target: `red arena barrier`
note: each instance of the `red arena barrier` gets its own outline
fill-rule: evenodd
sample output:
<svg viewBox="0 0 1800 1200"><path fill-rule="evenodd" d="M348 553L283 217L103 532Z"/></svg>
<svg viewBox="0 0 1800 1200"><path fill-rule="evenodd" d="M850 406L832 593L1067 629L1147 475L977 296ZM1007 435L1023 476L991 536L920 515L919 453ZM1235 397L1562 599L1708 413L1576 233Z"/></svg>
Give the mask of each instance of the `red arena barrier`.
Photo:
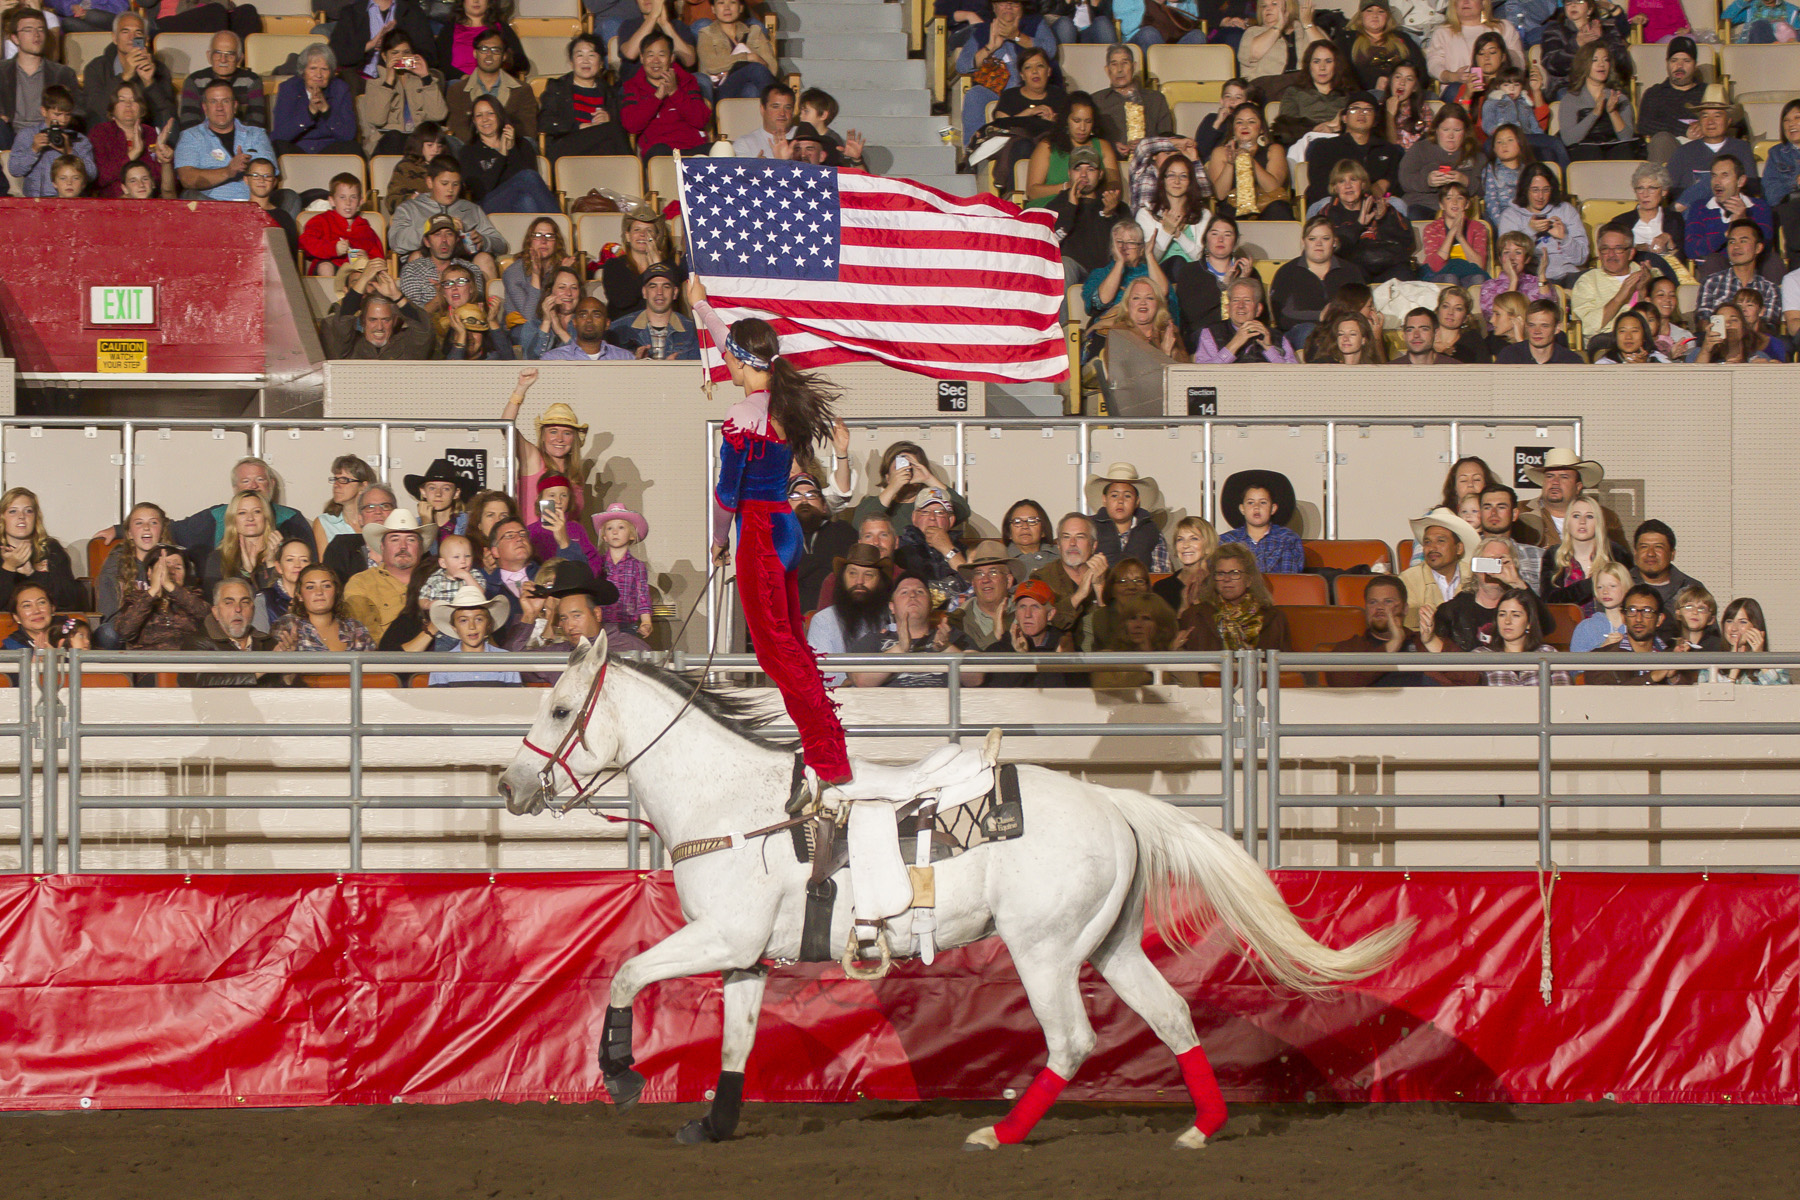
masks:
<svg viewBox="0 0 1800 1200"><path fill-rule="evenodd" d="M594 1056L611 971L680 922L668 874L603 873L538 875L23 876L0 882L1 1104L11 1108L169 1107L501 1100L595 1101L603 1095ZM1329 1001L1312 1001L1273 991L1218 939L1179 957L1156 945L1152 956L1189 1000L1229 1100L1794 1102L1800 914L1794 875L1568 874L1554 887L1550 1002L1540 995L1543 913L1535 874L1282 871L1276 880L1316 936L1336 945L1404 915L1420 919L1419 933L1394 967ZM1004 947L993 941L943 955L932 968L906 962L877 985L847 981L835 964L795 966L773 973L746 1090L752 1100L995 1098L1028 1082L1046 1052ZM699 1101L718 1073L719 981L715 977L654 985L637 1003L637 1060L651 1101ZM1064 1098L1115 1101L1185 1100L1176 1061L1091 971L1084 990L1100 1043Z"/></svg>

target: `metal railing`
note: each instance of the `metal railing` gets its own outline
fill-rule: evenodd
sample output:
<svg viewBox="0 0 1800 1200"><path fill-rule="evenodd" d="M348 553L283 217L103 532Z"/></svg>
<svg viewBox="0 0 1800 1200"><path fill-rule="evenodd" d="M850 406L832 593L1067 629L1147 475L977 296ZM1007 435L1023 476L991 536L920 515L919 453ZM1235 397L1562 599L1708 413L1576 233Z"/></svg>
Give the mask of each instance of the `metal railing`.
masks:
<svg viewBox="0 0 1800 1200"><path fill-rule="evenodd" d="M1161 795L1170 804L1218 810L1222 829L1240 835L1246 848L1268 866L1282 866L1283 812L1290 809L1535 808L1538 864L1551 866L1555 811L1588 808L1800 808L1794 794L1682 793L1575 795L1555 790L1556 739L1601 736L1794 738L1792 754L1769 762L1800 760L1800 721L1573 720L1558 716L1555 697L1576 694L1551 680L1553 670L1620 671L1788 666L1800 679L1800 656L1668 652L1596 659L1592 654L1301 654L1272 652L1117 654L917 654L904 658L906 671L943 673L943 688L913 691L920 702L942 695L942 707L921 703L901 721L848 724L851 737L956 739L983 736L993 727L1012 737L1218 739L1218 791ZM69 872L82 871L84 817L100 810L248 809L347 812L347 871L365 871L362 814L383 810L491 810L503 806L497 795L390 795L365 791L366 743L375 739L438 737L520 738L529 722L371 722L365 713L366 675L495 670L495 659L454 654L309 653L287 654L19 651L0 657L0 670L18 681L19 720L0 726L0 735L20 738L20 798L0 801L20 812L21 870L34 870L33 842L42 841L41 871L57 872L59 848L66 836ZM119 795L92 790L86 748L95 740L187 737L343 740L342 795ZM1299 757L1296 739L1381 739L1383 755L1407 739L1448 737L1535 739L1536 790L1373 795L1295 793L1285 789L1281 770ZM1294 721L1283 714L1284 674L1372 670L1389 673L1527 670L1537 675L1534 719L1401 723ZM348 698L345 718L295 722L146 720L95 722L84 710L85 675L130 672L218 671L348 675L348 688L310 694ZM1034 671L1041 668L1072 676L1099 669L1142 668L1158 679L1167 673L1202 676L1220 704L1215 720L1117 721L984 720L967 712L967 673ZM751 655L693 656L677 652L667 660L676 669L705 666L717 676L745 677L758 671ZM824 663L831 671L894 670L892 654L831 655ZM559 654L508 655L505 669L554 674L566 664ZM629 827L628 866L661 865L661 846ZM597 808L637 817L636 799L625 790L597 797ZM69 828L58 830L59 791L66 786ZM1509 769L1523 764L1523 756L1489 764ZM776 723L769 731L779 737L791 729Z"/></svg>
<svg viewBox="0 0 1800 1200"><path fill-rule="evenodd" d="M384 478L392 459L392 439L395 431L435 429L500 432L505 443L504 464L505 492L516 492L517 428L513 422L498 420L387 419L189 418L58 417L0 416L0 436L20 430L47 428L73 428L91 431L96 437L99 430L118 431L118 450L105 452L110 464L119 467L121 521L138 500L136 434L148 430L201 429L238 432L247 436L247 455L267 459L274 453L269 433L296 430L330 430L375 429L378 433L376 476ZM0 454L0 491L8 487L4 456ZM88 482L96 485L101 481L96 477Z"/></svg>
<svg viewBox="0 0 1800 1200"><path fill-rule="evenodd" d="M1267 864L1281 865L1281 812L1286 808L1434 807L1439 808L1535 808L1539 868L1552 867L1552 815L1558 808L1800 807L1800 794L1670 793L1576 796L1554 790L1554 740L1561 737L1630 736L1800 736L1800 722L1679 722L1557 721L1553 702L1558 686L1566 692L1572 685L1553 685L1552 673L1560 669L1575 677L1585 670L1612 673L1664 670L1694 671L1785 664L1800 677L1800 660L1776 655L1668 652L1608 656L1598 667L1593 653L1548 650L1533 654L1459 653L1408 655L1268 652L1260 658L1257 689L1246 689L1252 711L1250 724L1261 726L1266 742L1263 788L1249 790L1248 806L1260 805L1266 822ZM1443 793L1367 796L1291 794L1282 791L1283 741L1311 737L1445 738L1470 736L1535 738L1537 787L1534 792ZM1291 723L1282 720L1282 672L1368 671L1372 667L1394 674L1531 670L1536 675L1537 717L1532 721L1427 724Z"/></svg>

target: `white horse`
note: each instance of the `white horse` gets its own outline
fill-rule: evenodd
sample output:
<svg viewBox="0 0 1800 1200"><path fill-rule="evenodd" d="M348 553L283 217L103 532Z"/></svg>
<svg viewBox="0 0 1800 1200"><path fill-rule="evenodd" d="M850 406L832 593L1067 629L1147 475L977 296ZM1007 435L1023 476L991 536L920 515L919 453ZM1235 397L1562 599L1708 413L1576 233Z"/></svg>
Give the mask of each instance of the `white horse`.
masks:
<svg viewBox="0 0 1800 1200"><path fill-rule="evenodd" d="M1225 1121L1225 1105L1196 1035L1188 1004L1152 965L1142 948L1146 903L1166 940L1190 944L1206 915L1216 915L1282 984L1312 994L1364 977L1391 960L1410 935L1413 922L1400 922L1341 949L1330 949L1307 935L1263 870L1232 838L1145 794L1084 783L1044 768L1020 766L1017 773L1025 832L1012 840L984 843L936 865L936 942L950 948L997 934L1005 941L1048 1044L1048 1063L1005 1119L969 1135L969 1149L1021 1142L1094 1048L1096 1038L1081 1002L1078 970L1089 961L1175 1054L1196 1107L1196 1122L1177 1139L1178 1148L1199 1148ZM579 645L499 786L513 814L537 813L556 798L560 770L576 790L610 765L625 764L643 810L670 846L782 823L793 779L794 750L757 736L765 717L741 696L699 689L697 681L641 663L607 659L605 639ZM798 861L786 831L685 859L672 868L686 926L621 966L613 977L598 1057L605 1086L619 1108L635 1104L645 1080L631 1068L632 1003L646 985L713 971L724 975L722 1071L709 1114L677 1132L683 1142L717 1141L732 1136L741 1108L743 1073L754 1041L768 960L799 959L809 866ZM842 888L832 915L832 946L844 946L852 925L848 888Z"/></svg>

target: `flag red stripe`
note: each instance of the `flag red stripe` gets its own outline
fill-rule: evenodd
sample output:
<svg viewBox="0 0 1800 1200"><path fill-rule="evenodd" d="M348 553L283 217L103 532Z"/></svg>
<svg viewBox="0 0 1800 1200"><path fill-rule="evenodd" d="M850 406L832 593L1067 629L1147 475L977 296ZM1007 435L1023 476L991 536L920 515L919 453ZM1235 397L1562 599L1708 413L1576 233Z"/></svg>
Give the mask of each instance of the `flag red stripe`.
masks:
<svg viewBox="0 0 1800 1200"><path fill-rule="evenodd" d="M992 234L982 234L979 246L972 244L972 234L951 230L924 230L902 227L854 226L844 225L840 232L840 243L845 246L872 246L898 248L919 251L948 251L958 257L1005 253L1060 264L1059 249L1038 239Z"/></svg>
<svg viewBox="0 0 1800 1200"><path fill-rule="evenodd" d="M990 209L989 213L969 214L1017 219L1040 227L1047 235L1053 227L1055 217L1044 209L1021 210L1009 202L988 194L975 197L951 197L927 188L923 189L950 202L955 207L951 212L899 190L854 190L845 186L840 176L839 198L841 207L863 210L909 211L954 216L973 208Z"/></svg>
<svg viewBox="0 0 1800 1200"><path fill-rule="evenodd" d="M1034 343L1006 345L862 338L835 330L827 332L784 316L778 316L771 321L778 333L804 332L843 345L884 348L894 356L923 361L950 363L959 362L1003 363L1033 358L1047 358L1063 352L1065 344L1060 336L1046 338ZM744 306L744 302L723 298L716 302L719 306Z"/></svg>
<svg viewBox="0 0 1800 1200"><path fill-rule="evenodd" d="M978 269L961 269L942 267L930 270L839 263L839 283L856 285L961 288L972 288L1037 297L1061 297L1063 292L1062 280L1057 278L1050 287L1045 279L1018 273ZM1024 307L1014 298L1012 311L1021 312L1039 324L1055 320L1054 309L1047 315ZM988 315L996 309L982 308L973 311ZM770 299L764 303L786 303Z"/></svg>

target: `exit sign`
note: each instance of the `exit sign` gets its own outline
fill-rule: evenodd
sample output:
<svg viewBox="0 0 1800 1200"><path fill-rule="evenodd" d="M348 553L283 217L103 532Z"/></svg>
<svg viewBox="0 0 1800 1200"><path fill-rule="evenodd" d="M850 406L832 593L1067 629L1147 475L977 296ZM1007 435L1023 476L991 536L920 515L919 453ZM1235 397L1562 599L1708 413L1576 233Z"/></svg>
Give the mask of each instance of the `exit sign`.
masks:
<svg viewBox="0 0 1800 1200"><path fill-rule="evenodd" d="M90 286L90 325L114 325L153 326L157 321L154 286L116 286Z"/></svg>

